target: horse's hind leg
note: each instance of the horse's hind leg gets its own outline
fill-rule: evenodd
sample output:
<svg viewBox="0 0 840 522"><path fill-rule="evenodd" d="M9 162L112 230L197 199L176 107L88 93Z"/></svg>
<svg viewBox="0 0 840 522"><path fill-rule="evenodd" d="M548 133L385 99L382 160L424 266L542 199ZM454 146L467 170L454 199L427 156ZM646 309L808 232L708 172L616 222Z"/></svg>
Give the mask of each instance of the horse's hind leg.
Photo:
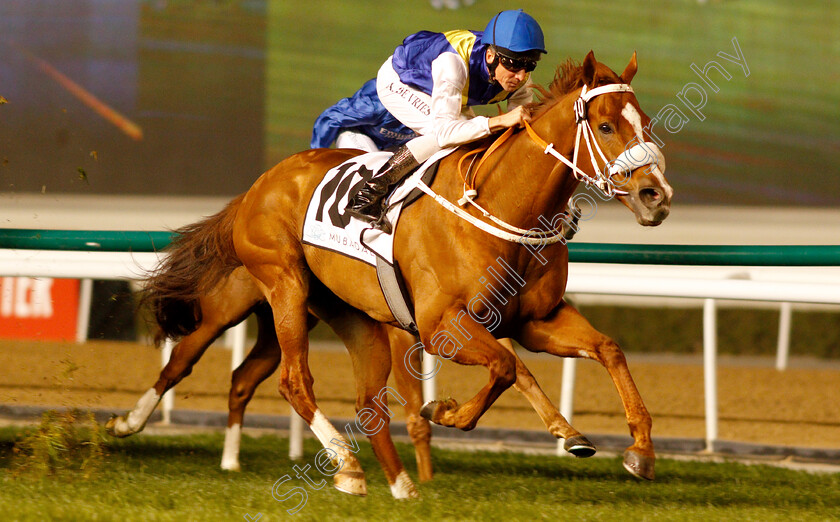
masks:
<svg viewBox="0 0 840 522"><path fill-rule="evenodd" d="M532 351L549 353L563 357L585 357L598 361L606 368L616 387L623 403L630 432L635 443L624 452L624 467L634 476L650 480L654 478L655 455L650 435L652 422L628 369L625 357L618 345L611 339L594 329L584 317L573 307L564 302L548 318L538 321L530 321L523 326L518 339L524 347Z"/></svg>
<svg viewBox="0 0 840 522"><path fill-rule="evenodd" d="M407 421L407 429L414 446L419 478L421 482L428 481L433 478L433 471L430 448L431 434L431 426L428 420L419 415L423 404L422 381L409 372L405 364L411 364L413 368L420 368L421 364L420 355L420 350L415 350L408 354L409 350L419 340L413 335L396 327L384 326L388 334L391 351L392 370L398 392L406 400L405 409ZM406 356L410 357L410 361L406 363Z"/></svg>
<svg viewBox="0 0 840 522"><path fill-rule="evenodd" d="M180 340L173 349L170 359L161 372L157 381L139 400L129 413L111 418L106 424L106 431L113 436L126 437L142 430L161 399L162 395L191 373L193 366L201 357L209 345L228 327L241 321L249 314L251 309L262 297L248 275L244 270L236 270L211 292L200 299L201 321L197 329Z"/></svg>
<svg viewBox="0 0 840 522"><path fill-rule="evenodd" d="M266 302L255 310L258 328L257 339L254 346L245 359L232 374L232 383L229 395L229 414L225 437L224 447L221 464L222 469L234 471L240 471L239 454L242 429L245 409L252 398L257 387L276 370L281 360L281 351L276 337L271 310ZM318 320L312 317L313 323Z"/></svg>
<svg viewBox="0 0 840 522"><path fill-rule="evenodd" d="M221 466L223 470L240 471L239 453L245 409L252 398L257 387L269 377L277 368L281 360L281 350L277 340L270 307L267 303L255 310L258 324L258 336L255 345L243 362L232 374L232 384L229 396L229 414ZM309 316L309 330L319 321L313 316Z"/></svg>
<svg viewBox="0 0 840 522"><path fill-rule="evenodd" d="M503 345L516 359L516 371L517 377L514 388L526 398L541 418L552 435L559 439L564 439L564 449L574 455L582 458L594 455L596 451L595 446L584 436L570 425L543 391L530 371L516 353L509 339L499 339L499 343Z"/></svg>
<svg viewBox="0 0 840 522"><path fill-rule="evenodd" d="M139 432L143 430L148 420L161 400L163 394L191 373L192 368L212 341L216 338L223 329L221 325L216 326L205 322L198 329L181 339L174 347L169 360L162 370L156 383L140 398L131 411L123 415L111 417L106 424L106 430L111 436L126 437Z"/></svg>
<svg viewBox="0 0 840 522"><path fill-rule="evenodd" d="M415 498L419 496L413 483L404 468L391 438L389 426L392 413L388 406L388 394L405 406L406 402L398 392L386 386L391 367L391 356L387 335L383 326L343 303L327 292L321 291L318 298L310 301L316 308L318 317L327 322L344 343L351 357L355 379L356 395L356 411L355 427L369 438L375 454L384 472L393 496L398 499ZM349 437L353 428L347 427Z"/></svg>
<svg viewBox="0 0 840 522"><path fill-rule="evenodd" d="M282 353L278 388L281 394L307 423L323 446L326 454L333 462L333 479L336 489L353 495L366 495L366 481L360 464L354 455L358 448L356 444L351 445L336 429L318 407L313 390L313 379L308 362L309 347L307 321L308 313L309 273L302 260L302 254L288 248L278 249L283 258L248 266L249 270L262 287L262 291L272 308L275 329ZM255 247L255 259L262 260L260 247ZM276 236L270 239L263 237L259 239L273 243ZM246 244L241 250L251 249L252 245ZM248 256L241 256L245 262Z"/></svg>

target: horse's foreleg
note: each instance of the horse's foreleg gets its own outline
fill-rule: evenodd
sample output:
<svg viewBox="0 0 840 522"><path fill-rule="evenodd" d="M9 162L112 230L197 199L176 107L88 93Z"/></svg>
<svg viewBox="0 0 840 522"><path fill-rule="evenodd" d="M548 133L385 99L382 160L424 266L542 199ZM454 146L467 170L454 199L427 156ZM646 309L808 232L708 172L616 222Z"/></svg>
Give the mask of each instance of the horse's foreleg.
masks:
<svg viewBox="0 0 840 522"><path fill-rule="evenodd" d="M437 424L454 427L467 431L473 429L480 418L502 393L516 382L516 364L514 356L503 347L483 325L477 323L462 309L454 309L443 314L434 328L425 330L435 333L423 336L424 348L429 354L438 355L464 365L482 365L489 370L489 382L477 395L461 406L453 399L445 401L431 401L424 406L420 414Z"/></svg>
<svg viewBox="0 0 840 522"><path fill-rule="evenodd" d="M518 339L526 349L537 352L545 352L564 357L586 357L597 361L605 367L613 381L621 398L634 444L624 452L624 467L636 477L653 480L655 456L650 434L652 421L628 369L625 357L619 346L611 339L594 329L578 311L564 301L550 316L543 320L531 321L524 325Z"/></svg>
<svg viewBox="0 0 840 522"><path fill-rule="evenodd" d="M229 413L221 465L222 470L240 471L239 455L241 435L245 410L257 387L275 371L281 361L281 353L273 323L270 307L266 305L255 310L258 324L258 333L255 345L242 363L232 374L232 383L229 396Z"/></svg>
<svg viewBox="0 0 840 522"><path fill-rule="evenodd" d="M431 435L431 426L428 420L419 414L423 404L422 381L411 374L406 366L406 356L410 357L410 363L413 368L421 368L420 351L416 350L407 355L407 351L417 342L417 338L405 331L395 327L385 326L389 338L391 353L392 369L397 389L406 402L404 406L407 422L407 429L414 446L419 478L421 482L428 481L433 478L433 470L430 447Z"/></svg>
<svg viewBox="0 0 840 522"><path fill-rule="evenodd" d="M503 345L516 359L516 381L513 387L527 399L545 424L551 434L559 439L564 439L564 448L570 453L578 457L588 457L594 455L596 451L594 445L584 436L570 425L543 391L530 371L516 353L510 339L499 339L499 343Z"/></svg>

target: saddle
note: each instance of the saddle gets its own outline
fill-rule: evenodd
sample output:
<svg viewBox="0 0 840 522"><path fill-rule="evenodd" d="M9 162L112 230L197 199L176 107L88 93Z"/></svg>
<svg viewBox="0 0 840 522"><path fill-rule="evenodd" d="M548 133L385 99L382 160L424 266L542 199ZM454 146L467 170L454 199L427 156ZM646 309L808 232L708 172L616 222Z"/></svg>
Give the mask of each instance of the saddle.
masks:
<svg viewBox="0 0 840 522"><path fill-rule="evenodd" d="M376 268L382 290L388 304L401 326L409 331L416 332L413 314L398 267L393 255L393 232L389 234L373 228L369 224L351 216L344 211L351 196L359 191L363 186L392 155L387 152L374 152L355 157L329 170L314 191L307 208L301 239L303 243L335 252L359 260ZM402 210L417 200L424 193L415 187L419 180L428 185L432 184L440 160L455 149L446 149L434 155L396 186L385 201L386 215L396 231Z"/></svg>

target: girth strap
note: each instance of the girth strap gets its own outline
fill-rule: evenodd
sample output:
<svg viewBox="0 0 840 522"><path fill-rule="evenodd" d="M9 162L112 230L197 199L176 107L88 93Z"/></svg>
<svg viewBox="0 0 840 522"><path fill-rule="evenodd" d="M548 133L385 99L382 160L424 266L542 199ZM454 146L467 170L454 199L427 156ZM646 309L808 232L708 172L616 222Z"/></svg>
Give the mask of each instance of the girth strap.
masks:
<svg viewBox="0 0 840 522"><path fill-rule="evenodd" d="M381 289L390 310L403 329L416 334L418 331L401 275L397 264L391 265L380 257L376 256L376 269Z"/></svg>

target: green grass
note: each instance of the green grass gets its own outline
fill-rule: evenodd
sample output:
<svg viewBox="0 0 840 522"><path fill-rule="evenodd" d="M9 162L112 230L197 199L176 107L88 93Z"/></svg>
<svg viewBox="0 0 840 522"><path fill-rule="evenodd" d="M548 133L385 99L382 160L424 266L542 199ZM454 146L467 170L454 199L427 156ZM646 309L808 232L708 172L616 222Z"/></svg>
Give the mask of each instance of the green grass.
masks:
<svg viewBox="0 0 840 522"><path fill-rule="evenodd" d="M718 464L659 460L655 483L642 483L627 475L617 458L596 458L585 460L504 453L433 451L436 479L420 487L421 501L394 501L368 445L364 442L359 456L368 478L368 498L344 496L329 486L318 491L308 488L308 503L292 518L284 512L295 502L280 503L271 498L271 485L285 474L293 475L286 440L271 436L244 439L242 461L245 472L232 474L217 469L223 436L210 434L175 437L145 436L109 442L109 454L97 479L85 480L14 478L10 472L12 445L21 432L17 429L0 428L0 510L3 520L242 520L245 514L262 513L262 521L286 519L311 520L517 520L553 519L568 520L821 520L840 518L840 476L730 463ZM411 445L397 445L410 474L415 477ZM315 441L307 439L304 463L310 463L317 449ZM303 486L300 480L294 479L285 486Z"/></svg>

